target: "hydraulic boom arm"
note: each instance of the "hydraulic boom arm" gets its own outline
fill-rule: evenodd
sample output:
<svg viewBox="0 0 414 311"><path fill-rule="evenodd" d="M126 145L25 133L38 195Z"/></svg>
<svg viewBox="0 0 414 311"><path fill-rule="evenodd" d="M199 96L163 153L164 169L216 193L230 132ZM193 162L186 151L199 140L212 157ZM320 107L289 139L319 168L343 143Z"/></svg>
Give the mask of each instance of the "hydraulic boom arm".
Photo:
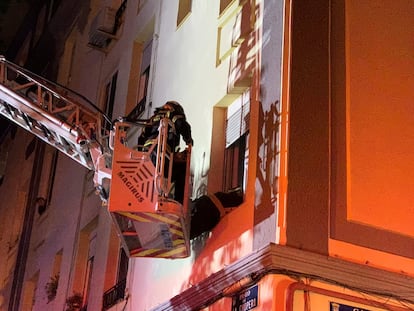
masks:
<svg viewBox="0 0 414 311"><path fill-rule="evenodd" d="M189 256L189 230L187 200L180 202L173 200L174 186L171 179L175 153L167 148L167 132L172 129L165 117L160 123L159 134L153 147L149 150L135 146L135 136L140 133L139 123L128 123L118 122L107 134L103 128L105 115L86 98L62 86L40 77L0 56L0 114L29 131L85 167L94 171L94 183L104 203L109 205L109 211L119 231L120 237L130 256L144 257L180 258ZM184 153L185 169L181 172L186 181L185 196L188 197L190 153L190 149ZM153 152L157 155L154 161Z"/></svg>
<svg viewBox="0 0 414 311"><path fill-rule="evenodd" d="M96 110L89 101L75 92L42 78L8 61L0 55L0 113L7 118L23 127L89 169L94 169L94 163L90 153L91 149L102 149L104 142L101 127L103 119L103 114Z"/></svg>
<svg viewBox="0 0 414 311"><path fill-rule="evenodd" d="M105 115L84 97L64 87L43 78L19 66L8 61L0 55L0 114L34 134L41 139L87 168L95 171L95 187L100 188L103 178L110 178L110 169L111 155L108 146L108 137L103 134L102 126Z"/></svg>

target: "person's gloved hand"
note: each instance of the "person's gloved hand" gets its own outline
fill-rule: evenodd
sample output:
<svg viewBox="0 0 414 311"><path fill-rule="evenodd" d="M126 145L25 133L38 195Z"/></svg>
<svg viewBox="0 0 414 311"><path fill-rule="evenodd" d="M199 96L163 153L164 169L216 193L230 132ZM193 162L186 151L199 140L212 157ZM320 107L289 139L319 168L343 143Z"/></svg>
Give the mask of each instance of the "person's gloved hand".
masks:
<svg viewBox="0 0 414 311"><path fill-rule="evenodd" d="M194 144L193 139L191 138L187 140L186 143L188 145L189 145L193 146Z"/></svg>

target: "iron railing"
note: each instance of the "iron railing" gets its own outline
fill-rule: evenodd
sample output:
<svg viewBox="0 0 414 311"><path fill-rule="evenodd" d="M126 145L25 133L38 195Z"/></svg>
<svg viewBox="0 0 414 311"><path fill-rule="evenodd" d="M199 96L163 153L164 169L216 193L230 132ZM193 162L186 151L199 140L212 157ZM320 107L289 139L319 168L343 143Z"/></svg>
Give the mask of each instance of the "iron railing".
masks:
<svg viewBox="0 0 414 311"><path fill-rule="evenodd" d="M104 293L103 298L103 310L106 310L118 303L120 301L124 299L126 284L126 279L124 279L108 290Z"/></svg>

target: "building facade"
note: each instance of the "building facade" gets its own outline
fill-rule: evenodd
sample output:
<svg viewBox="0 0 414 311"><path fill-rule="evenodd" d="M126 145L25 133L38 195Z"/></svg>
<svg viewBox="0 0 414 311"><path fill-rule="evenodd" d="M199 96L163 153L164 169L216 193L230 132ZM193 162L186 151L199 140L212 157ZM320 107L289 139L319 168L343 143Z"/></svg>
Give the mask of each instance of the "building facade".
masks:
<svg viewBox="0 0 414 311"><path fill-rule="evenodd" d="M190 256L182 259L128 257L106 205L102 203L94 188L93 173L20 128L12 127L2 135L0 201L1 224L0 231L0 310L233 310L411 310L414 302L414 266L412 218L411 153L414 143L410 128L413 73L412 40L414 8L411 0L387 1L326 0L312 1L278 0L168 0L58 1L37 1L17 35L5 56L11 60L86 97L107 116L102 125L109 130L111 121L120 117L149 118L154 110L170 100L181 102L192 128L191 179L190 202L208 193L242 190L243 203L224 216L214 228L192 239Z"/></svg>

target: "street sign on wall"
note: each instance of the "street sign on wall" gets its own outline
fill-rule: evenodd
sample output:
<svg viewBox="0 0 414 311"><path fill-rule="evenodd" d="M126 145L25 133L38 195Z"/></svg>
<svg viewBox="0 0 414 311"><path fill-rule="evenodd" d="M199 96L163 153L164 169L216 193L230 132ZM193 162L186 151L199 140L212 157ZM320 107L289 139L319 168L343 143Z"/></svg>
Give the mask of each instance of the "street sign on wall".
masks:
<svg viewBox="0 0 414 311"><path fill-rule="evenodd" d="M251 310L257 307L258 303L258 285L255 285L233 296L232 303L232 311L246 311Z"/></svg>
<svg viewBox="0 0 414 311"><path fill-rule="evenodd" d="M331 300L330 305L330 311L369 311L371 310L360 308L361 307L352 306L344 304L333 302Z"/></svg>

